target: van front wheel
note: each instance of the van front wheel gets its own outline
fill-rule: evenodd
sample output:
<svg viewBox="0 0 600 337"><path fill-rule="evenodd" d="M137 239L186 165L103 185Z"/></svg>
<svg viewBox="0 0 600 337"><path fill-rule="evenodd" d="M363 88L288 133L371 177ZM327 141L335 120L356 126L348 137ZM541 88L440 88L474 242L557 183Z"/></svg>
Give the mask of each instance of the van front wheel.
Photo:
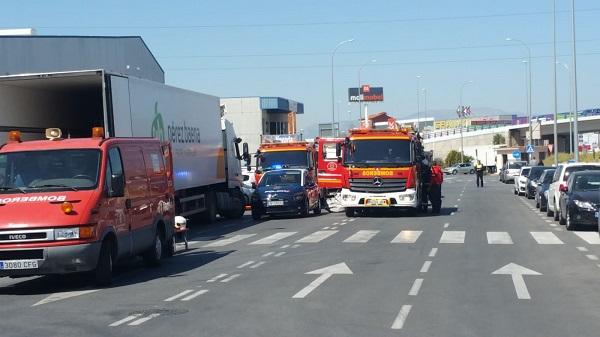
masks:
<svg viewBox="0 0 600 337"><path fill-rule="evenodd" d="M112 246L112 241L108 240L103 242L101 247L97 265L93 275L95 284L99 286L107 286L111 284L112 280L113 265Z"/></svg>

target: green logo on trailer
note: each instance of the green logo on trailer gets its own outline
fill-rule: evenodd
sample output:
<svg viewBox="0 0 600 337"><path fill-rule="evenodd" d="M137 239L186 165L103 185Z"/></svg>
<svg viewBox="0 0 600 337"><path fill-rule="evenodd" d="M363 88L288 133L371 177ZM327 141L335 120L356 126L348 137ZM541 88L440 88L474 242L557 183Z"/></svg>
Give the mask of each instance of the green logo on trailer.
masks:
<svg viewBox="0 0 600 337"><path fill-rule="evenodd" d="M153 138L157 138L164 142L165 139L165 132L163 120L161 115L158 110L158 102L155 102L155 111L151 129L151 135Z"/></svg>

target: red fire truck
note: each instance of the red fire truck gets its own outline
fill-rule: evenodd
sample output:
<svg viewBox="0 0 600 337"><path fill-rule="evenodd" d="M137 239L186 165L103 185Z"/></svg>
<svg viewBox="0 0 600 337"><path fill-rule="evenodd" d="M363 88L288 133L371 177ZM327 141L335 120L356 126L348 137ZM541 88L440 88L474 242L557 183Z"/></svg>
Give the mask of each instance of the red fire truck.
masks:
<svg viewBox="0 0 600 337"><path fill-rule="evenodd" d="M341 191L343 184L343 177L345 168L342 164L342 158L336 155L336 149L339 145L344 143L345 138L318 138L314 140L317 148L318 158L317 171L319 187L324 190L327 196L333 196Z"/></svg>

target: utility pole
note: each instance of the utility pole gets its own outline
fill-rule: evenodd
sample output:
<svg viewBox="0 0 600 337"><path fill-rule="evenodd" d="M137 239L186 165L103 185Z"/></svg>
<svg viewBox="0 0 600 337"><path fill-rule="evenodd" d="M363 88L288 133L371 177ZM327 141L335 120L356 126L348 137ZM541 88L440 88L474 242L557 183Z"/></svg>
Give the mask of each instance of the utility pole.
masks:
<svg viewBox="0 0 600 337"><path fill-rule="evenodd" d="M338 48L347 43L353 42L355 40L353 39L347 39L349 40L345 40L338 43L332 52L331 57L331 110L332 118L331 125L332 137L336 137L335 130L335 104L334 81L334 58L336 51L337 53Z"/></svg>
<svg viewBox="0 0 600 337"><path fill-rule="evenodd" d="M553 0L553 60L554 58L553 66L554 106L554 116L553 129L554 135L553 142L554 166L557 167L558 165L558 121L557 84L557 80L556 61L557 63L556 54L556 0Z"/></svg>
<svg viewBox="0 0 600 337"><path fill-rule="evenodd" d="M575 0L572 0L572 44L573 56L572 54L573 64L572 68L573 74L573 91L574 111L573 132L575 140L575 152L574 159L577 163L579 160L579 145L578 122L578 101L577 78L577 74L576 51L576 31L575 22L576 24L575 15Z"/></svg>

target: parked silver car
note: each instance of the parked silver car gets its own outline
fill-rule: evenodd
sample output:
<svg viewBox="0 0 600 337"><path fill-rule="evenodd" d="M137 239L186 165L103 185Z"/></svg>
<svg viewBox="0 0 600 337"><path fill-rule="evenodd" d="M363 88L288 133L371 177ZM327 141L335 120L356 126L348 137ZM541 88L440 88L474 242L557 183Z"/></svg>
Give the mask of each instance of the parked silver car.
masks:
<svg viewBox="0 0 600 337"><path fill-rule="evenodd" d="M459 163L461 164L456 164L452 166L446 168L442 171L446 174L451 174L455 175L459 173L468 174L474 174L475 170L473 164L469 163Z"/></svg>

